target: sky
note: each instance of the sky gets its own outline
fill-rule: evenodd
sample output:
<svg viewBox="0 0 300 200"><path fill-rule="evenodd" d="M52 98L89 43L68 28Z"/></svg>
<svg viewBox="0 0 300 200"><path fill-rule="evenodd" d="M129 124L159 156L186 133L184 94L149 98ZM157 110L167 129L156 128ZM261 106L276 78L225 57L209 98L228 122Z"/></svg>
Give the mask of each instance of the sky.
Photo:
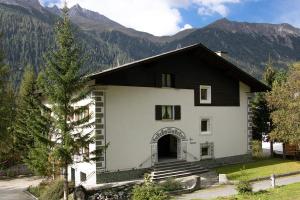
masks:
<svg viewBox="0 0 300 200"><path fill-rule="evenodd" d="M137 30L150 33L157 36L172 35L182 30L190 28L198 28L203 27L219 19L224 18L235 21L265 23L287 23L300 28L300 0L66 0L69 7L78 4L82 7L90 10L98 12L115 21L127 27L133 28ZM40 0L42 5L52 7L54 4L62 8L63 0Z"/></svg>

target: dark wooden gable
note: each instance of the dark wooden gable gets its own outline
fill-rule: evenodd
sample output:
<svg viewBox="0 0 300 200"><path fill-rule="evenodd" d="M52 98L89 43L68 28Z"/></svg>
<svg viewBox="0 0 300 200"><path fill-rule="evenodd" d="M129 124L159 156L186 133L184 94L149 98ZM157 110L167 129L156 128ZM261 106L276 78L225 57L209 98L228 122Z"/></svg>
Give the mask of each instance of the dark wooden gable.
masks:
<svg viewBox="0 0 300 200"><path fill-rule="evenodd" d="M208 106L239 106L239 80L235 79L228 75L226 75L226 71L218 66L214 66L214 63L207 62L198 51L185 51L184 53L166 56L157 60L147 63L142 64L138 66L125 69L121 69L96 78L96 84L107 85L133 86L150 87L161 87L161 75L164 73L170 73L174 79L173 87L180 89L190 89L194 90L195 96L195 105L200 107L199 92L199 85L210 85L212 89L211 88L212 103Z"/></svg>

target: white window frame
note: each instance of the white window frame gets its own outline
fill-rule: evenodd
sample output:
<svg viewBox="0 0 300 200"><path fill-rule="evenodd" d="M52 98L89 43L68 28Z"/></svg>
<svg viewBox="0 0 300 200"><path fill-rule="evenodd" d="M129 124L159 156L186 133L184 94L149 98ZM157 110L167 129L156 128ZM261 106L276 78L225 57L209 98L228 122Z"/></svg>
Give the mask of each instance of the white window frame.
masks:
<svg viewBox="0 0 300 200"><path fill-rule="evenodd" d="M212 118L210 117L200 117L200 134L203 135L211 135L212 133ZM207 127L207 131L202 131L202 122L203 120L207 120L208 122Z"/></svg>
<svg viewBox="0 0 300 200"><path fill-rule="evenodd" d="M162 112L161 111L162 121L174 121L175 119L175 106L173 105L163 105L161 106L162 108L161 110ZM163 114L163 107L171 107L171 111L172 113L171 112L172 117L169 119L164 119Z"/></svg>
<svg viewBox="0 0 300 200"><path fill-rule="evenodd" d="M199 91L200 97L200 104L211 104L211 86L209 85L200 85ZM206 89L207 91L207 99L201 99L201 91L202 89Z"/></svg>
<svg viewBox="0 0 300 200"><path fill-rule="evenodd" d="M207 143L201 143L200 146L200 156L201 160L207 159L211 159L215 156L211 154L213 153L211 152L214 152L214 149L211 149L215 147L214 146L212 142L208 143L210 142L205 142ZM208 150L208 155L203 156L202 153L202 148L206 148L207 146Z"/></svg>

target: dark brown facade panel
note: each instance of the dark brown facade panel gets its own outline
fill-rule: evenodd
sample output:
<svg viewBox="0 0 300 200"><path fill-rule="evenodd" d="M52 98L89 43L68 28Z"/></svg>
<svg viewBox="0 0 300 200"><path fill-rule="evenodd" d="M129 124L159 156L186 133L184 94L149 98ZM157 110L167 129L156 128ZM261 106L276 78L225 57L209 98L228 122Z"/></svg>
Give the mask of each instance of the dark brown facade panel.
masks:
<svg viewBox="0 0 300 200"><path fill-rule="evenodd" d="M222 69L215 67L213 63L209 63L199 59L194 54L182 54L184 55L170 56L170 57L161 59L150 64L146 64L140 66L118 71L96 79L96 84L109 85L131 86L150 87L161 87L162 81L162 74L172 74L172 78L174 81L173 86L177 89L189 89L194 90L195 96L195 106L204 106L200 104L199 93L199 89L200 85L210 85L212 89L211 92L212 103L206 106L239 106L240 97L239 96L239 81L226 74L226 72Z"/></svg>

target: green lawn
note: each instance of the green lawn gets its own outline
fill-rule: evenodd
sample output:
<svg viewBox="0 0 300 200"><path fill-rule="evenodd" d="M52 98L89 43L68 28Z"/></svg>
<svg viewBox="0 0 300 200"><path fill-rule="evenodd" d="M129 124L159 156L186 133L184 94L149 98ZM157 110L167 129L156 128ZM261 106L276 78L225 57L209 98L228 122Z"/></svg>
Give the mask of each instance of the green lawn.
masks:
<svg viewBox="0 0 300 200"><path fill-rule="evenodd" d="M274 189L268 190L246 195L237 195L229 197L218 198L215 200L296 200L300 199L300 183L297 183L289 185L280 187Z"/></svg>
<svg viewBox="0 0 300 200"><path fill-rule="evenodd" d="M291 172L296 171L300 171L300 162L298 161L293 161L278 159L267 159L265 160L261 160L243 164L239 164L226 166L218 168L215 170L220 174L227 174L228 179L231 180L248 180L261 177L269 176L272 174L279 174ZM243 173L241 173L241 168L242 170L245 165L245 169Z"/></svg>

